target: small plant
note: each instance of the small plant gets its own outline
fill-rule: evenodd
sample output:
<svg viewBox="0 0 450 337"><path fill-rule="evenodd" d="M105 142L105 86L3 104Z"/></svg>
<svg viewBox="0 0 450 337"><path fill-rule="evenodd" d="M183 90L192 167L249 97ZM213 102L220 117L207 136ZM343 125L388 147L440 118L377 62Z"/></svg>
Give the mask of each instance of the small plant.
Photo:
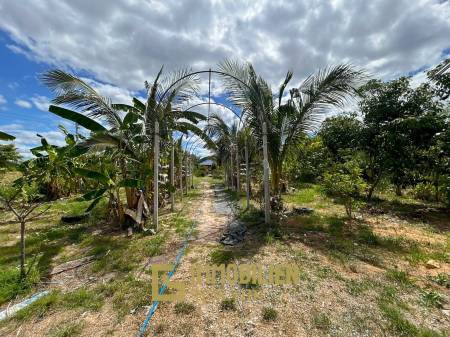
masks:
<svg viewBox="0 0 450 337"><path fill-rule="evenodd" d="M275 241L275 237L274 237L273 233L268 232L267 234L266 232L265 240L266 244L271 245Z"/></svg>
<svg viewBox="0 0 450 337"><path fill-rule="evenodd" d="M195 306L193 304L185 302L179 302L175 304L175 313L177 314L181 314L185 315L190 314L195 310Z"/></svg>
<svg viewBox="0 0 450 337"><path fill-rule="evenodd" d="M83 324L79 322L70 322L68 323L51 330L49 337L70 337L75 336L80 334L83 327Z"/></svg>
<svg viewBox="0 0 450 337"><path fill-rule="evenodd" d="M265 321L275 321L278 317L278 313L274 308L270 307L264 307L262 311L262 316Z"/></svg>
<svg viewBox="0 0 450 337"><path fill-rule="evenodd" d="M394 281L399 284L404 286L408 286L412 284L413 283L406 272L394 269L392 269L387 271L387 274L386 274L389 279Z"/></svg>
<svg viewBox="0 0 450 337"><path fill-rule="evenodd" d="M365 226L359 230L358 237L358 241L361 243L369 245L376 245L379 243L379 239L378 237L369 227Z"/></svg>
<svg viewBox="0 0 450 337"><path fill-rule="evenodd" d="M387 302L381 302L379 305L381 310L386 318L388 319L391 330L392 330L400 336L416 336L418 333L418 329L404 317L404 315L395 307L386 303Z"/></svg>
<svg viewBox="0 0 450 337"><path fill-rule="evenodd" d="M429 279L434 282L449 289L450 289L450 274L440 273L433 277L431 276L430 275Z"/></svg>
<svg viewBox="0 0 450 337"><path fill-rule="evenodd" d="M324 313L319 313L315 312L314 314L313 312L313 323L316 328L322 330L327 331L330 329L331 325L331 321L328 316Z"/></svg>
<svg viewBox="0 0 450 337"><path fill-rule="evenodd" d="M232 261L234 257L233 252L227 250L217 249L213 251L210 253L211 262L218 265L223 264L228 264Z"/></svg>
<svg viewBox="0 0 450 337"><path fill-rule="evenodd" d="M225 298L227 299L223 299L220 304L220 310L225 311L232 311L236 310L235 302L234 298Z"/></svg>
<svg viewBox="0 0 450 337"><path fill-rule="evenodd" d="M433 307L442 308L443 300L442 296L438 293L432 290L430 291L426 291L422 292L421 297L421 303L427 307Z"/></svg>
<svg viewBox="0 0 450 337"><path fill-rule="evenodd" d="M324 174L324 188L326 193L334 198L345 206L346 213L349 218L353 218L353 211L356 205L356 199L360 196L367 186L362 177L362 172L357 160L351 159L353 160L348 161L343 164L339 164L330 172Z"/></svg>
<svg viewBox="0 0 450 337"><path fill-rule="evenodd" d="M27 276L27 272L25 269L25 261L26 257L25 248L25 233L26 223L34 219L48 211L50 207L47 207L37 212L38 207L43 204L38 193L38 188L36 184L28 184L25 178L21 178L9 187L0 187L0 203L3 204L4 208L9 211L14 215L16 222L20 223L20 279L23 280Z"/></svg>
<svg viewBox="0 0 450 337"><path fill-rule="evenodd" d="M158 324L157 324L154 329L155 334L161 334L165 332L166 330L166 325L162 323Z"/></svg>
<svg viewBox="0 0 450 337"><path fill-rule="evenodd" d="M435 189L433 185L429 183L420 183L415 186L413 190L413 194L416 199L419 199L425 201L435 201Z"/></svg>

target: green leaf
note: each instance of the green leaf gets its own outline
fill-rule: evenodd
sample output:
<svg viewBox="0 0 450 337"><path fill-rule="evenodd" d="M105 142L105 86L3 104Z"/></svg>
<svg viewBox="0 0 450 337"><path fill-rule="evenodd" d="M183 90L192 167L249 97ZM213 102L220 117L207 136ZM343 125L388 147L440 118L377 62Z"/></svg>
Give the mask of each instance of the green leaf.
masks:
<svg viewBox="0 0 450 337"><path fill-rule="evenodd" d="M89 148L79 145L74 145L68 152L68 157L71 158L75 158L84 154L88 152Z"/></svg>
<svg viewBox="0 0 450 337"><path fill-rule="evenodd" d="M111 179L101 173L94 171L82 168L73 168L74 172L84 177L96 180L106 185L111 185Z"/></svg>
<svg viewBox="0 0 450 337"><path fill-rule="evenodd" d="M123 123L126 127L127 126L131 124L136 123L138 119L138 115L131 111L130 112L129 111L125 117L124 116Z"/></svg>
<svg viewBox="0 0 450 337"><path fill-rule="evenodd" d="M67 119L80 125L91 131L95 132L100 131L106 131L106 128L97 122L90 118L80 113L60 107L52 105L49 106L49 111L63 118Z"/></svg>
<svg viewBox="0 0 450 337"><path fill-rule="evenodd" d="M133 96L133 101L134 107L140 111L144 112L145 110L145 104L143 103L138 99L134 97Z"/></svg>
<svg viewBox="0 0 450 337"><path fill-rule="evenodd" d="M97 198L93 200L93 201L90 205L86 210L86 212L90 212L98 203L103 197L104 196L101 196Z"/></svg>
<svg viewBox="0 0 450 337"><path fill-rule="evenodd" d="M203 121L207 120L207 116L204 115L200 113L193 111L180 111L179 114L180 118L184 118L196 124L200 121Z"/></svg>
<svg viewBox="0 0 450 337"><path fill-rule="evenodd" d="M123 111L127 112L136 111L135 107L132 106L127 104L112 104L112 106L114 109Z"/></svg>
<svg viewBox="0 0 450 337"><path fill-rule="evenodd" d="M11 141L15 139L16 137L13 136L4 132L0 131L0 140L9 141Z"/></svg>
<svg viewBox="0 0 450 337"><path fill-rule="evenodd" d="M96 199L102 196L107 190L107 188L100 188L102 189L93 190L89 192L88 192L81 197L82 200L91 200Z"/></svg>

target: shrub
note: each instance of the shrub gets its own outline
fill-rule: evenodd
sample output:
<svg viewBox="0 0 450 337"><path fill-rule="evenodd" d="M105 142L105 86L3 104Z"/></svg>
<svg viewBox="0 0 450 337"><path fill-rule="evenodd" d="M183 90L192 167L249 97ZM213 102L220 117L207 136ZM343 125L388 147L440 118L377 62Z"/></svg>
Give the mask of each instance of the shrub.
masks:
<svg viewBox="0 0 450 337"><path fill-rule="evenodd" d="M270 307L264 307L262 311L262 316L265 321L273 321L277 319L278 315L278 313L274 308Z"/></svg>
<svg viewBox="0 0 450 337"><path fill-rule="evenodd" d="M175 304L175 313L178 314L182 314L186 315L191 313L195 310L195 306L193 304L185 302L179 302Z"/></svg>
<svg viewBox="0 0 450 337"><path fill-rule="evenodd" d="M235 302L234 298L225 298L227 299L223 299L220 304L220 309L224 311L236 310Z"/></svg>
<svg viewBox="0 0 450 337"><path fill-rule="evenodd" d="M434 307L441 308L443 303L443 299L441 295L435 291L431 290L432 291L426 291L422 292L421 297L421 303L427 307Z"/></svg>
<svg viewBox="0 0 450 337"><path fill-rule="evenodd" d="M345 206L347 216L352 217L354 207L356 200L366 188L366 184L361 176L361 169L358 162L353 159L342 164L338 164L331 172L327 172L324 176L324 185L325 191L328 195L333 197Z"/></svg>
<svg viewBox="0 0 450 337"><path fill-rule="evenodd" d="M316 328L322 330L326 331L330 329L331 325L331 321L328 316L324 313L314 313L313 316L313 323Z"/></svg>
<svg viewBox="0 0 450 337"><path fill-rule="evenodd" d="M216 249L210 253L210 258L212 263L217 265L224 264L228 264L233 261L234 257L234 255L232 251L224 250L220 249Z"/></svg>
<svg viewBox="0 0 450 337"><path fill-rule="evenodd" d="M414 198L419 199L425 201L434 201L435 199L435 189L433 185L429 183L418 183L414 188L412 193L413 193Z"/></svg>

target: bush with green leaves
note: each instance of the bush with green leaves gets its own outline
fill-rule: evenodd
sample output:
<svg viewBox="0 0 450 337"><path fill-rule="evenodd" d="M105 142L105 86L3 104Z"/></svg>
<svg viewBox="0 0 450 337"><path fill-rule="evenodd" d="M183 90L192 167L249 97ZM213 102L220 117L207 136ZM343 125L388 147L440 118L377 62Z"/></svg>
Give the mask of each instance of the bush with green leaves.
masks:
<svg viewBox="0 0 450 337"><path fill-rule="evenodd" d="M412 192L414 197L414 198L425 201L434 201L435 197L435 193L433 184L428 183L418 183L414 188Z"/></svg>
<svg viewBox="0 0 450 337"><path fill-rule="evenodd" d="M324 188L326 193L330 196L336 199L336 201L344 205L348 217L352 217L355 206L357 202L357 198L364 192L367 186L362 177L362 171L357 160L353 159L342 164L336 164L332 171L325 173L324 178Z"/></svg>

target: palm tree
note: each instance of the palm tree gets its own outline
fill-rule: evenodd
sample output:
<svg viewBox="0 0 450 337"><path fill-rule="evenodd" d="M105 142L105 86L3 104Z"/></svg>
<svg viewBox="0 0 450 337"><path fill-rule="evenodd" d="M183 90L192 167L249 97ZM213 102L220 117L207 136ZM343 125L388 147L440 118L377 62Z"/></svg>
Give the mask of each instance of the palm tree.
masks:
<svg viewBox="0 0 450 337"><path fill-rule="evenodd" d="M250 63L243 64L227 60L220 64L221 71L232 76L222 76L225 86L230 95L231 102L241 108L245 122L252 129L253 135L262 145L262 135L263 123L267 124L268 150L272 189L274 194L279 194L282 174L282 165L289 147L293 144L302 136L315 131L324 117L332 108L341 107L354 95L359 84L364 78L363 72L349 65L339 65L319 70L316 74L307 77L299 87L291 89L288 96L284 95L286 88L294 74L289 70L277 93L273 94L269 85L263 78L257 75Z"/></svg>
<svg viewBox="0 0 450 337"><path fill-rule="evenodd" d="M205 117L199 113L182 111L179 107L196 92L196 77L188 75L188 70L171 73L161 79L162 68L155 79L153 85L145 84L148 94L145 104L134 97L133 105L117 104L112 104L111 100L103 97L84 81L72 75L60 70L53 70L44 74L41 79L55 94L54 103L81 111L81 113L58 106L51 105L48 110L59 116L75 122L91 131L91 135L81 144L95 151L103 151L109 148L110 155L121 170L122 180L132 180L136 182L135 186L126 186L128 208L135 208L137 202L135 188L140 187L148 191L152 190L153 137L155 122L160 122L160 133L163 141L171 142L173 130L184 132L194 131L204 136L201 130L193 124ZM121 209L121 204L119 198L114 203ZM182 117L190 122L181 121ZM100 120L102 124L98 123L95 119ZM120 216L123 220L123 215L120 211Z"/></svg>
<svg viewBox="0 0 450 337"><path fill-rule="evenodd" d="M233 160L233 154L238 147L238 124L235 122L229 127L220 116L216 114L212 114L209 119L206 127L205 125L205 131L213 140L215 144L214 151L216 160L218 165L223 167L225 171L225 176L229 185L230 181L233 187L234 183L233 173L234 169Z"/></svg>

